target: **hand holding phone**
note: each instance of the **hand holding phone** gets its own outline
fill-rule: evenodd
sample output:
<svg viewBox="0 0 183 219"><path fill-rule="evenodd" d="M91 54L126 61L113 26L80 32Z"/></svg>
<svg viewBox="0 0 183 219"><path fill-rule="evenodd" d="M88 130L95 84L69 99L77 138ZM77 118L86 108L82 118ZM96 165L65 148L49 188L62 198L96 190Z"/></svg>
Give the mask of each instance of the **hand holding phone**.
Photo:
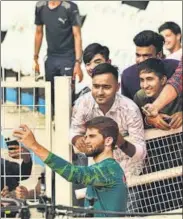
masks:
<svg viewBox="0 0 183 219"><path fill-rule="evenodd" d="M146 116L151 116L151 114L145 107L141 107L141 108L143 112Z"/></svg>
<svg viewBox="0 0 183 219"><path fill-rule="evenodd" d="M166 119L164 116L163 120L168 124L171 122L171 118L170 117L166 117Z"/></svg>

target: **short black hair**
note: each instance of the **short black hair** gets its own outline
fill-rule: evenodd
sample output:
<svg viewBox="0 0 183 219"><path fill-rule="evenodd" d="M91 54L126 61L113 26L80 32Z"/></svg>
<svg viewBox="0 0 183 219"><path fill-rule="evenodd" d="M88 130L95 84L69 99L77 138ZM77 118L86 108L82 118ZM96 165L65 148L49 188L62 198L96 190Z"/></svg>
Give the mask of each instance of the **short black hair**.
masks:
<svg viewBox="0 0 183 219"><path fill-rule="evenodd" d="M166 22L159 27L158 29L159 33L167 29L170 29L175 35L180 34L181 34L181 30L180 26L176 23L171 21L168 21Z"/></svg>
<svg viewBox="0 0 183 219"><path fill-rule="evenodd" d="M140 63L139 64L137 68L138 68L138 72L139 74L143 72L149 73L154 72L160 79L164 77L165 75L166 77L166 74L164 64L162 60L155 58L150 58Z"/></svg>
<svg viewBox="0 0 183 219"><path fill-rule="evenodd" d="M107 74L105 73L110 73L114 76L117 81L118 81L118 69L117 67L112 65L108 63L102 63L98 65L93 69L92 74L92 78L96 76L96 75Z"/></svg>
<svg viewBox="0 0 183 219"><path fill-rule="evenodd" d="M141 47L145 47L153 45L156 49L156 53L158 53L162 51L163 50L163 46L165 41L164 42L164 37L157 33L153 31L149 30L144 30L146 31L143 31L139 33L135 36L133 40L136 46Z"/></svg>
<svg viewBox="0 0 183 219"><path fill-rule="evenodd" d="M101 54L106 60L106 62L109 58L109 56L110 52L108 47L104 46L100 45L102 44L95 43L91 43L93 44L88 45L85 49L83 53L83 60L85 64L90 62L96 54Z"/></svg>
<svg viewBox="0 0 183 219"><path fill-rule="evenodd" d="M86 122L85 125L86 128L94 128L98 129L99 133L105 138L108 137L112 137L113 139L112 148L113 150L115 146L118 138L119 132L119 128L117 123L112 119L108 117L102 116L98 116L100 117L96 117Z"/></svg>

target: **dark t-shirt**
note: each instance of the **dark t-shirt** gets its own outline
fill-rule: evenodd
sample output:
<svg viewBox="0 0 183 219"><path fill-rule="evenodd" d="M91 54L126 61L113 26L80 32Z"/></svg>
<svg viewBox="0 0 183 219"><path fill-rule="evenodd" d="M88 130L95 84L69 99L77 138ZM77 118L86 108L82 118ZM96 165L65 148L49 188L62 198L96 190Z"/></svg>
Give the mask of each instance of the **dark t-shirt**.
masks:
<svg viewBox="0 0 183 219"><path fill-rule="evenodd" d="M74 52L74 38L72 30L72 26L81 26L81 24L79 12L77 5L75 3L68 1L61 1L61 4L57 7L51 10L48 6L48 1L40 1L36 4L35 17L35 24L38 25L45 25L46 33L46 38L48 46L48 51L47 49L48 54L61 54L59 55L68 54L73 54Z"/></svg>
<svg viewBox="0 0 183 219"><path fill-rule="evenodd" d="M178 97L166 106L159 112L165 114L172 116L170 115L172 115L178 112L181 112L182 110L182 96L178 96ZM142 90L140 90L136 93L134 97L134 101L139 107L140 108L145 105L149 103L151 103L156 99L154 99L147 97L144 91L144 90L140 89Z"/></svg>
<svg viewBox="0 0 183 219"><path fill-rule="evenodd" d="M29 163L26 163L22 162L21 167L18 163L12 162L9 161L1 158L1 190L3 189L5 185L8 186L9 190L11 191L15 189L19 184L19 181L22 180L28 179L31 173L32 167L32 161L31 159ZM19 178L19 176L21 172L21 176Z"/></svg>
<svg viewBox="0 0 183 219"><path fill-rule="evenodd" d="M121 88L122 94L133 100L134 96L139 89L140 91L140 81L138 71L137 64L136 64L129 67L123 71L121 79ZM168 78L170 78L175 71L178 66L178 63L180 63L176 60L170 59L164 59L166 60L162 60L164 64L166 72Z"/></svg>

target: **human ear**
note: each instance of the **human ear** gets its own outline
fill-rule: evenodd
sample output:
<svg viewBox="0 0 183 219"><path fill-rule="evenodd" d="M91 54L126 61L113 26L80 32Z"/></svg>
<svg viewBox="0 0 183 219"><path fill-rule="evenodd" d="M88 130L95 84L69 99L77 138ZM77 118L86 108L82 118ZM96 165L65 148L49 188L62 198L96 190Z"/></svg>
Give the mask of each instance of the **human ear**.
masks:
<svg viewBox="0 0 183 219"><path fill-rule="evenodd" d="M163 76L161 80L162 85L165 85L167 81L167 77L165 76Z"/></svg>
<svg viewBox="0 0 183 219"><path fill-rule="evenodd" d="M109 147L110 146L111 146L113 142L113 138L111 137L106 137L105 140L105 146Z"/></svg>
<svg viewBox="0 0 183 219"><path fill-rule="evenodd" d="M119 91L120 87L120 83L118 83L117 87L117 91Z"/></svg>
<svg viewBox="0 0 183 219"><path fill-rule="evenodd" d="M180 41L181 41L181 34L177 34L177 40Z"/></svg>
<svg viewBox="0 0 183 219"><path fill-rule="evenodd" d="M109 60L108 58L107 63L111 64L112 62L110 58Z"/></svg>

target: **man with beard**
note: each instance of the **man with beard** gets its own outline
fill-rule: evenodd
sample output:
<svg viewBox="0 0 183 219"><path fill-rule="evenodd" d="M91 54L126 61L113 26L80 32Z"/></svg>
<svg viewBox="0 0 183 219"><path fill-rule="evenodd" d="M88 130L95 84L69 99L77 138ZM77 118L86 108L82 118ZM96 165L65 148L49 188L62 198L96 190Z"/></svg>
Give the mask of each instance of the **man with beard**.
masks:
<svg viewBox="0 0 183 219"><path fill-rule="evenodd" d="M14 136L18 137L20 142L22 142L27 148L31 150L45 162L52 170L56 172L68 181L80 184L81 183L87 186L87 189L85 201L85 207L89 206L89 200L93 198L94 200L94 210L114 211L119 212L123 212L126 210L127 200L127 187L125 182L125 178L123 170L113 157L113 150L116 144L119 132L118 126L116 122L110 118L102 116L93 119L85 123L86 130L86 134L84 136L84 140L86 145L85 150L86 157L87 156L93 157L95 164L89 167L79 166L72 165L72 164L50 152L38 143L30 129L25 125L19 126L23 129L14 131ZM98 214L93 215L95 216L102 217L107 216L107 214ZM120 216L116 214L115 216Z"/></svg>
<svg viewBox="0 0 183 219"><path fill-rule="evenodd" d="M86 130L85 123L89 120L98 116L105 116L109 117L113 119L118 123L119 129L119 133L116 150L114 151L114 155L115 159L119 161L127 177L131 175L139 175L142 169L143 164L143 160L146 155L146 150L144 134L144 129L142 117L139 109L137 105L131 100L124 96L117 93L119 88L118 79L118 72L117 68L108 63L103 63L98 65L93 69L92 78L92 91L85 94L78 99L75 104L73 108L72 116L71 121L71 139L72 143L80 152L84 152L86 145L84 141L84 137ZM131 143L124 140L124 136L129 135Z"/></svg>

